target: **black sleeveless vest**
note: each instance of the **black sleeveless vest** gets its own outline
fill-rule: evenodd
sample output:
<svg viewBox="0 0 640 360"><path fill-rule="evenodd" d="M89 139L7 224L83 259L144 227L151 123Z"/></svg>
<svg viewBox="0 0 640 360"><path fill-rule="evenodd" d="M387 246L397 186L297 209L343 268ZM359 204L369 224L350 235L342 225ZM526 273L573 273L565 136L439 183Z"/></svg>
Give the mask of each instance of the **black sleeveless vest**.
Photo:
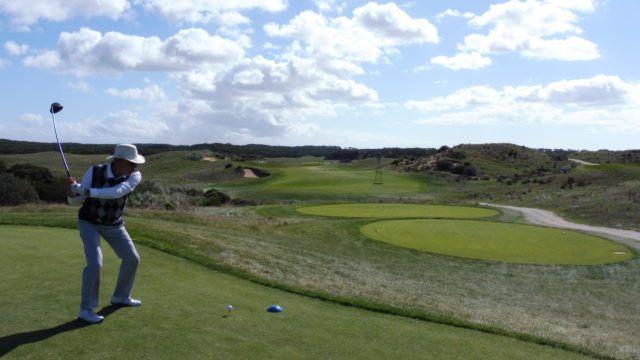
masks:
<svg viewBox="0 0 640 360"><path fill-rule="evenodd" d="M113 226L117 226L123 224L123 217L129 194L116 199L86 198L79 211L78 218L95 224ZM99 188L112 187L126 180L126 178L117 179L111 178L107 178L107 168L110 164L93 165L92 181L91 188Z"/></svg>

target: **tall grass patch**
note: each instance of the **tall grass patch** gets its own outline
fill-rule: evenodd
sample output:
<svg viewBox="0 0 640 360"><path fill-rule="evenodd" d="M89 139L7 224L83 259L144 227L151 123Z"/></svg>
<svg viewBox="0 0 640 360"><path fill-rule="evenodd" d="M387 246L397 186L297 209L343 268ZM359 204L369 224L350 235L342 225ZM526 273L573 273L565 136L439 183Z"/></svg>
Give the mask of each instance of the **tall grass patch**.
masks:
<svg viewBox="0 0 640 360"><path fill-rule="evenodd" d="M305 214L314 215L336 217L384 218L480 218L496 216L500 214L498 210L477 207L434 205L410 204L388 204L339 204L310 206L298 208L298 211Z"/></svg>

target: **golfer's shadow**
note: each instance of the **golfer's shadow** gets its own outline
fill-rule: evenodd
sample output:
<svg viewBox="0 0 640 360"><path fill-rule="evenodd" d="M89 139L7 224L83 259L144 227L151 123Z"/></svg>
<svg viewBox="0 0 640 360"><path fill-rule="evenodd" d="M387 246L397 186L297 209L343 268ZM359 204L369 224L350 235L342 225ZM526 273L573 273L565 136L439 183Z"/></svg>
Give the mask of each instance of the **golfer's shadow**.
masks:
<svg viewBox="0 0 640 360"><path fill-rule="evenodd" d="M0 337L0 357L12 351L19 346L42 341L62 333L68 332L87 327L93 325L76 319L51 328L26 332ZM110 305L101 309L97 314L107 317L122 308L118 306Z"/></svg>

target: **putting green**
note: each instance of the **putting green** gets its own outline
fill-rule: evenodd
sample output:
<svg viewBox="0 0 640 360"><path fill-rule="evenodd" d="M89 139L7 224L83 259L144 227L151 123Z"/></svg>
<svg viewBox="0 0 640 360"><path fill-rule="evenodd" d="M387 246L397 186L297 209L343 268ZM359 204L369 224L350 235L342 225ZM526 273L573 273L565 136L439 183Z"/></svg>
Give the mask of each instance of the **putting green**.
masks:
<svg viewBox="0 0 640 360"><path fill-rule="evenodd" d="M361 233L370 238L403 247L429 252L460 257L525 264L592 265L619 262L631 259L635 254L623 245L605 239L576 232L536 226L472 220L407 219L409 220L390 220L371 223L361 227Z"/></svg>
<svg viewBox="0 0 640 360"><path fill-rule="evenodd" d="M342 217L361 217L384 218L453 218L460 219L492 217L498 215L499 211L492 209L473 207L434 205L406 204L335 204L333 205L325 205L311 206L298 208L298 211L305 214L325 216Z"/></svg>

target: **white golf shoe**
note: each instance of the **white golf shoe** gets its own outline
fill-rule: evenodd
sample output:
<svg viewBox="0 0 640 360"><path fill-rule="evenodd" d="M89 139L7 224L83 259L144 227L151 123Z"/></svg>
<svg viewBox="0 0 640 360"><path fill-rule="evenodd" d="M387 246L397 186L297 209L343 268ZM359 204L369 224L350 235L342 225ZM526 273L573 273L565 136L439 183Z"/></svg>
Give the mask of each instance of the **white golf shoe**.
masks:
<svg viewBox="0 0 640 360"><path fill-rule="evenodd" d="M104 318L103 316L99 315L94 312L90 310L81 310L78 316L78 319L85 322L93 324L96 324L101 322L105 319Z"/></svg>
<svg viewBox="0 0 640 360"><path fill-rule="evenodd" d="M111 300L111 304L119 306L135 307L140 306L142 302L140 300L129 298L131 297L125 298L117 297L112 295Z"/></svg>

